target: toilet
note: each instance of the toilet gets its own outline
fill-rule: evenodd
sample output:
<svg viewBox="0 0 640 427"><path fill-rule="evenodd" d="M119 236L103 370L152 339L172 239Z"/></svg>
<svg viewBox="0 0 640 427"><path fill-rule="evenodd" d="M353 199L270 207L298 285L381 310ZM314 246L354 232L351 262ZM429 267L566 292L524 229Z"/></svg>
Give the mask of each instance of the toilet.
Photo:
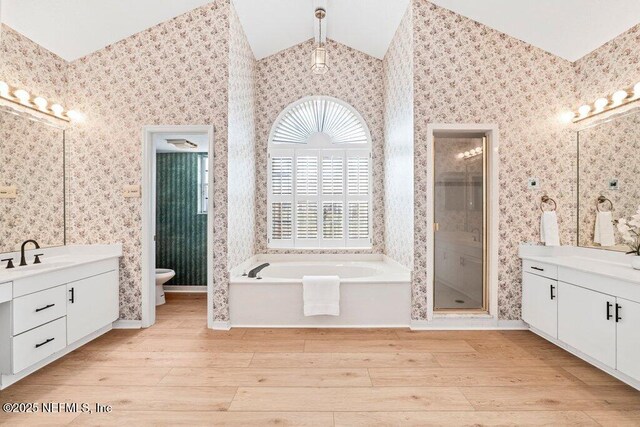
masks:
<svg viewBox="0 0 640 427"><path fill-rule="evenodd" d="M165 298L163 285L170 280L175 276L175 271L168 269L161 269L159 268L155 270L156 282L156 306L161 305L165 303Z"/></svg>

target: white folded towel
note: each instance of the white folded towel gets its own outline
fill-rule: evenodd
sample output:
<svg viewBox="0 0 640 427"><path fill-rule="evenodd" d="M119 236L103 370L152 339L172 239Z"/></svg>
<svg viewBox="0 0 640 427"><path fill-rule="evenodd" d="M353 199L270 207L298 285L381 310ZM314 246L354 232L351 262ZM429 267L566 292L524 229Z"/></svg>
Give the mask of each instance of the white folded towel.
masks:
<svg viewBox="0 0 640 427"><path fill-rule="evenodd" d="M615 246L615 238L613 220L611 211L606 212L597 212L595 221L594 242L599 244L604 247Z"/></svg>
<svg viewBox="0 0 640 427"><path fill-rule="evenodd" d="M540 233L541 231L541 241L547 245L545 246L560 246L559 231L557 216L555 211L544 211L541 217Z"/></svg>
<svg viewBox="0 0 640 427"><path fill-rule="evenodd" d="M303 289L304 311L305 316L327 315L338 316L340 313L340 278L337 276L303 276Z"/></svg>

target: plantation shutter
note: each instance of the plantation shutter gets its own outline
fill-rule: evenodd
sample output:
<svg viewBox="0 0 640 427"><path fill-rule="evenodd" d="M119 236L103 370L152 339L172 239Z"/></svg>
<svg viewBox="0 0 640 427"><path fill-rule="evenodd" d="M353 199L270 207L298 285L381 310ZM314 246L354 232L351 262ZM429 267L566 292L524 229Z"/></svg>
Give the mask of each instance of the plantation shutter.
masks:
<svg viewBox="0 0 640 427"><path fill-rule="evenodd" d="M371 157L370 152L363 150L349 150L347 153L347 183L346 187L347 193L347 246L354 247L370 246L371 242L371 223L370 219L371 215Z"/></svg>
<svg viewBox="0 0 640 427"><path fill-rule="evenodd" d="M309 150L297 149L295 159L295 212L296 216L295 227L295 239L296 247L317 247L319 239L319 221L320 167L319 152L316 150Z"/></svg>
<svg viewBox="0 0 640 427"><path fill-rule="evenodd" d="M268 180L269 204L267 216L268 216L268 241L271 246L276 247L288 247L293 245L293 220L294 214L293 210L294 196L294 151L290 150L278 149L271 152L269 156Z"/></svg>

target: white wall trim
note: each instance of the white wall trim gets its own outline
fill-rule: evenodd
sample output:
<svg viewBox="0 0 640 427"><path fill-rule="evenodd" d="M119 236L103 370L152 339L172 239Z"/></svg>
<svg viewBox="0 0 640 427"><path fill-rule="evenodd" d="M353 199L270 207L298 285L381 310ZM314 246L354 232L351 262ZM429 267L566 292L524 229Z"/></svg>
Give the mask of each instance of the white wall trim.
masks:
<svg viewBox="0 0 640 427"><path fill-rule="evenodd" d="M435 123L427 125L427 159L434 159L434 132L477 133L486 133L488 148L487 153L488 168L487 179L489 180L487 188L488 206L488 258L487 262L489 295L488 307L489 315L497 319L498 311L498 285L499 207L499 139L498 126L494 124L439 124ZM430 322L434 318L433 296L434 292L433 280L434 262L434 242L435 238L433 229L434 215L433 203L434 193L434 169L431 162L427 170L427 189L426 196L427 208L427 291L427 318Z"/></svg>
<svg viewBox="0 0 640 427"><path fill-rule="evenodd" d="M213 268L214 254L213 250L214 194L215 183L214 178L214 129L212 125L177 125L173 126L144 126L142 138L142 212L142 315L141 326L144 328L152 326L155 322L155 244L154 240L155 222L155 193L156 153L152 134L159 133L184 133L207 134L209 141L208 157L209 161L209 197L207 229L207 324L210 329L213 325Z"/></svg>
<svg viewBox="0 0 640 427"><path fill-rule="evenodd" d="M210 329L216 330L227 331L231 329L231 325L229 321L211 321L213 322L209 325Z"/></svg>
<svg viewBox="0 0 640 427"><path fill-rule="evenodd" d="M116 321L112 324L113 329L138 329L142 328L142 321L140 320L128 320L120 319Z"/></svg>
<svg viewBox="0 0 640 427"><path fill-rule="evenodd" d="M469 316L453 318L454 317L436 318L430 321L422 320L411 320L410 330L422 330L529 330L528 324L521 320L497 320L492 317L476 317Z"/></svg>
<svg viewBox="0 0 640 427"><path fill-rule="evenodd" d="M176 286L168 285L164 285L164 289L165 293L207 293L208 290L206 285L201 286L199 285L196 286L192 285L174 285Z"/></svg>

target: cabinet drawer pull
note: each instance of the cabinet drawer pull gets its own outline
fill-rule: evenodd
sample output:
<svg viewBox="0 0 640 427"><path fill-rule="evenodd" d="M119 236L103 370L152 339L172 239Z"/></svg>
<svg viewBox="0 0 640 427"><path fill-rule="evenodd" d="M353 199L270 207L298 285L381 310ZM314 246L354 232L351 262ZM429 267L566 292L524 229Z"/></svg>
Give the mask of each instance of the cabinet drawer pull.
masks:
<svg viewBox="0 0 640 427"><path fill-rule="evenodd" d="M50 308L55 306L55 304L49 304L43 307L39 308L38 307L35 311L35 312L39 312Z"/></svg>
<svg viewBox="0 0 640 427"><path fill-rule="evenodd" d="M51 342L54 341L55 338L49 338L43 342L35 345L35 348L38 348Z"/></svg>
<svg viewBox="0 0 640 427"><path fill-rule="evenodd" d="M543 268L539 268L539 267L532 266L531 269L539 271L542 271L543 273L544 269Z"/></svg>
<svg viewBox="0 0 640 427"><path fill-rule="evenodd" d="M70 297L69 302L74 303L75 301L75 294L73 286L69 291L70 293Z"/></svg>
<svg viewBox="0 0 640 427"><path fill-rule="evenodd" d="M555 299L555 295L554 293L555 287L554 285L550 285L550 294L551 300L554 300Z"/></svg>
<svg viewBox="0 0 640 427"><path fill-rule="evenodd" d="M610 311L613 305L611 302L607 301L607 310L606 319L609 320L613 317Z"/></svg>
<svg viewBox="0 0 640 427"><path fill-rule="evenodd" d="M615 317L616 315L616 322L618 322L623 319L619 316L619 311L620 311L622 307L620 306L622 305L616 304Z"/></svg>

